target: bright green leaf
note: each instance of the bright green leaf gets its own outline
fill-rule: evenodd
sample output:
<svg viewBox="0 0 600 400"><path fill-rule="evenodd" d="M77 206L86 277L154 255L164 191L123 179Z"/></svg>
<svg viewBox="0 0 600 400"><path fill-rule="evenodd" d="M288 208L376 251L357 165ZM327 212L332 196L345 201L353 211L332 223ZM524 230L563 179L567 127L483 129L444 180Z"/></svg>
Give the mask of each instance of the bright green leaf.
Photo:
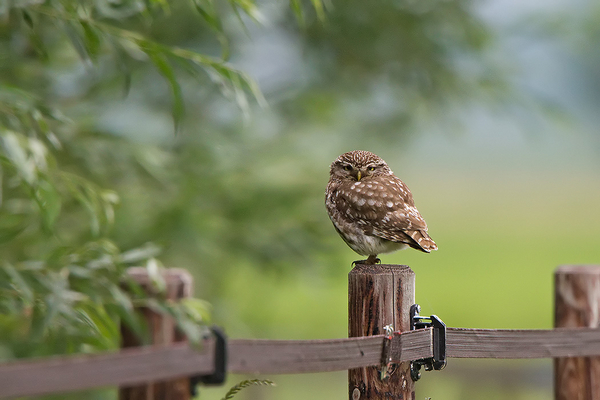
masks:
<svg viewBox="0 0 600 400"><path fill-rule="evenodd" d="M51 231L60 213L62 201L61 196L57 191L55 187L51 185L48 181L40 181L39 185L35 189L34 193L42 215L43 226L47 231Z"/></svg>
<svg viewBox="0 0 600 400"><path fill-rule="evenodd" d="M89 56L92 60L96 60L100 52L101 44L101 40L99 32L86 20L80 20L81 27L83 28L83 44Z"/></svg>
<svg viewBox="0 0 600 400"><path fill-rule="evenodd" d="M173 121L174 119L175 131L177 132L185 111L184 108L184 103L182 93L174 72L165 54L158 47L154 46L149 42L145 42L144 45L140 45L140 49L144 50L160 73L166 78L171 88L173 100L172 111Z"/></svg>

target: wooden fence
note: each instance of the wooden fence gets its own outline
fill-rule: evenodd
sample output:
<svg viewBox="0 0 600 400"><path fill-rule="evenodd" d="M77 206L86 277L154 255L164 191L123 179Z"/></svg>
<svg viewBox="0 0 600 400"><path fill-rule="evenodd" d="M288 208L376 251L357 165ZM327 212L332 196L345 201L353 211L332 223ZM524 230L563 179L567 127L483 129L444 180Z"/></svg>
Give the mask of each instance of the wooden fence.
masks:
<svg viewBox="0 0 600 400"><path fill-rule="evenodd" d="M226 372L244 374L287 374L344 370L349 370L349 398L355 400L393 398L413 399L415 381L410 368L412 361L433 358L436 350L435 327L410 330L410 308L414 302L414 273L406 266L390 265L358 266L349 273L349 338L326 340L269 340L235 339L226 340ZM0 398L7 398L65 392L105 386L120 386L120 399L186 400L190 398L190 377L205 376L215 372L218 346L214 338L207 338L201 347L190 346L175 328L173 321L148 310L143 310L152 329L154 346L138 347L129 332L123 332L124 350L111 353L13 361L0 365ZM600 266L568 266L557 269L555 276L555 330L494 330L447 328L445 334L446 358L553 358L555 362L555 399L600 400ZM175 299L191 294L191 280L186 271L172 269L165 272L168 296ZM144 269L132 269L131 275L150 290ZM383 335L384 327L392 323L396 331Z"/></svg>

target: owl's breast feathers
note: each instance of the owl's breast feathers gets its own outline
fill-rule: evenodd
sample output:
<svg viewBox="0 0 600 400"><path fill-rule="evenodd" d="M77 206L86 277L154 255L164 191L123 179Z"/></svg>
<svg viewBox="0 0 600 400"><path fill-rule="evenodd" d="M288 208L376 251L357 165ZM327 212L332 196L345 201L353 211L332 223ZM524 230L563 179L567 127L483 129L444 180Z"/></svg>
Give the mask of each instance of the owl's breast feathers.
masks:
<svg viewBox="0 0 600 400"><path fill-rule="evenodd" d="M338 212L338 217L349 223L354 223L359 225L366 235L371 235L394 242L406 244L416 249L426 252L437 250L437 246L427 233L427 225L415 206L413 198L409 190L403 182L392 174L374 179L364 179L360 181L344 181L330 182L329 195L327 208L336 208Z"/></svg>

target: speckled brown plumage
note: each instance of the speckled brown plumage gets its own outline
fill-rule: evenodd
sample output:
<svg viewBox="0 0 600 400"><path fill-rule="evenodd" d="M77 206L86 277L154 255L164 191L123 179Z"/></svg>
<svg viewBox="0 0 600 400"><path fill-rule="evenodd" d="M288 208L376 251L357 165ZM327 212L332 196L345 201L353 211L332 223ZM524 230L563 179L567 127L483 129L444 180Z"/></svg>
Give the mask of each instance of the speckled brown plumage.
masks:
<svg viewBox="0 0 600 400"><path fill-rule="evenodd" d="M373 263L378 261L377 255L402 249L409 246L427 253L433 250L437 250L437 246L427 233L427 225L415 206L411 192L403 182L395 176L383 159L368 151L352 151L341 155L331 164L330 177L326 192L326 205L329 216L339 234L355 252L369 258L360 262Z"/></svg>

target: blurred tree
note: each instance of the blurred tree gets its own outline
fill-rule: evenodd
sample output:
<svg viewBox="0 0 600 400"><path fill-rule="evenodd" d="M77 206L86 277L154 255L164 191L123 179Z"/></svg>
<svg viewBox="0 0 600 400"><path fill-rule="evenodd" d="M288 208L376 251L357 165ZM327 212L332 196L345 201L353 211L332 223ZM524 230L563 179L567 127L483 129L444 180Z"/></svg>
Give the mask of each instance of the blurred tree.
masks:
<svg viewBox="0 0 600 400"><path fill-rule="evenodd" d="M250 23L243 29L223 17L232 63L256 78L271 108L264 111L250 105L251 117L244 117L209 88L196 85L184 75L180 80L188 111L181 135L174 139L165 134L164 92L153 84L154 76L147 73L131 86L137 98L128 100L127 110L137 116L126 115L110 106L100 108L95 128L135 140L138 146L153 149L154 155L143 158L146 171L142 192L128 193L114 186L127 200L123 200L123 218L116 221L118 241L133 245L159 239L168 246L164 260L171 265L188 266L198 272L200 290L210 297L221 292L221 285L243 267L285 273L296 270L298 265L310 265L317 270L338 264L339 255L330 247L331 230L324 212L322 195L327 178L327 165L336 156L372 136L373 142L393 144L407 138L415 121L422 120L503 89L502 79L484 53L493 38L475 14L471 1L443 2L386 1L373 4L345 1L329 3L324 21L313 8L302 9L300 27L293 21L299 17L283 3L262 2L258 18L269 22L265 27ZM189 28L191 16L174 12L171 16L185 27L177 32L169 31L170 40L214 52L215 44ZM152 124L139 124L142 119L152 120ZM121 125L114 124L113 119L121 119ZM122 187L141 187L132 183Z"/></svg>
<svg viewBox="0 0 600 400"><path fill-rule="evenodd" d="M152 267L159 250L148 242L161 244L165 263L194 270L203 294L214 295L234 272L226 268L288 271L311 260L317 270L340 256L327 245L331 226L323 223L322 192L327 170L314 162L331 162L322 126L342 122L328 133L335 156L347 143L338 132L403 136L413 119L484 91L497 80L483 57L490 35L475 16L471 1L435 1L331 2L326 13L318 0L306 4L293 0L290 5L271 2L190 0L177 2L130 0L15 0L0 3L0 107L1 173L0 234L2 257L0 288L0 348L4 358L111 347L116 342L115 314L135 325L130 298L118 285L126 265L148 261ZM272 107L269 111L256 108L265 102L251 75L256 78ZM29 345L41 337L48 343L44 348ZM254 22L268 22L268 29Z"/></svg>
<svg viewBox="0 0 600 400"><path fill-rule="evenodd" d="M411 130L407 129L421 118L429 118L440 114L446 108L455 109L485 93L487 88L502 89L502 76L494 65L486 60L484 53L493 40L489 30L476 14L473 1L383 1L372 4L359 1L350 0L337 3L326 24L312 22L308 27L305 50L317 70L311 89L298 99L304 107L286 107L296 121L308 119L308 114L328 100L328 113L321 114L337 122L341 119L352 120L343 127L355 133L380 135L387 139L405 135Z"/></svg>
<svg viewBox="0 0 600 400"><path fill-rule="evenodd" d="M245 89L261 96L251 80L219 59L159 42L151 35L152 20L170 12L166 2L124 1L4 1L0 7L0 51L2 83L0 87L0 244L2 255L0 270L0 358L107 349L118 344L117 315L143 336L142 326L133 312L133 303L142 300L142 293L132 285L128 293L121 288L125 266L146 261L160 284L156 270L158 249L155 245L130 246L124 253L109 237L120 195L104 188L138 167L137 155L151 159L152 154L142 152L121 140L86 130L86 119L93 111L93 103L105 101L104 92L121 72L127 90L130 76L141 61L149 61L169 85L172 95L172 114L176 130L183 114L183 98L171 64L176 63L194 75L201 69L225 91L234 93L240 104L245 103ZM202 303L188 302L182 306L151 304L176 316L190 338L198 339L200 331L191 321L200 321L206 315ZM188 3L220 35L220 21L212 2L198 1ZM245 1L230 1L231 7L251 15L255 5ZM106 163L118 161L116 170ZM103 158L105 150L114 156Z"/></svg>

